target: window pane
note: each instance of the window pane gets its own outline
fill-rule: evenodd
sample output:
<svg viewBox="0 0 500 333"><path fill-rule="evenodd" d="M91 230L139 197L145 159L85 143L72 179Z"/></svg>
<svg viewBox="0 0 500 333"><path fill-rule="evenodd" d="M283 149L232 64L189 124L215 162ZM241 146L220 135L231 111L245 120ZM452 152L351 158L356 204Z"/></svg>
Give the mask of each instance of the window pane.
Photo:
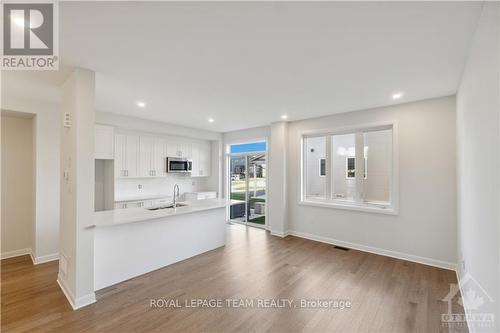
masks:
<svg viewBox="0 0 500 333"><path fill-rule="evenodd" d="M366 163L367 173L363 188L365 202L378 203L382 203L389 204L390 200L390 192L392 168L392 129L386 130L370 131L364 133L364 152Z"/></svg>
<svg viewBox="0 0 500 333"><path fill-rule="evenodd" d="M326 160L327 159L321 158L319 162L320 174L320 176L326 176Z"/></svg>
<svg viewBox="0 0 500 333"><path fill-rule="evenodd" d="M353 201L356 193L355 166L355 134L347 134L343 135L336 135L332 136L331 143L332 150L331 154L332 158L332 195L333 199L342 200Z"/></svg>
<svg viewBox="0 0 500 333"><path fill-rule="evenodd" d="M266 148L267 144L266 142L253 142L255 143L235 144L230 146L230 153L232 154L236 154L254 152L265 152L267 147Z"/></svg>
<svg viewBox="0 0 500 333"><path fill-rule="evenodd" d="M304 138L304 161L305 197L308 199L326 199L326 177L321 176L321 169L319 173L318 170L320 167L321 159L325 157L326 149L326 137L312 137L308 138ZM326 176L326 169L325 174Z"/></svg>

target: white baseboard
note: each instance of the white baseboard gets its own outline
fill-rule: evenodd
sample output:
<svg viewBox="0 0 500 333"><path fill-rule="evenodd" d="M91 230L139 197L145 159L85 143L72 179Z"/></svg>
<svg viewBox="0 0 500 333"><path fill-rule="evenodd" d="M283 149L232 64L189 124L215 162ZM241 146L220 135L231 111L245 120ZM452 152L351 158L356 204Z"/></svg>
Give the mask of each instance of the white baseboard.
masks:
<svg viewBox="0 0 500 333"><path fill-rule="evenodd" d="M22 249L1 253L0 258L3 259L11 258L19 256L27 255L31 255L32 254L32 250L29 248L24 248L26 249Z"/></svg>
<svg viewBox="0 0 500 333"><path fill-rule="evenodd" d="M51 254L38 257L35 257L33 261L33 256L32 259L34 264L36 265L52 261L60 259L59 258L59 253L55 253Z"/></svg>
<svg viewBox="0 0 500 333"><path fill-rule="evenodd" d="M457 266L456 263L449 262L426 257L422 257L405 253L383 249L349 242L338 240L331 238L312 234L289 230L287 234L303 238L321 242L340 246L357 250L376 254L395 258L414 262L445 269L456 271Z"/></svg>
<svg viewBox="0 0 500 333"><path fill-rule="evenodd" d="M274 231L269 229L271 235L283 238L289 235L289 233L288 232Z"/></svg>
<svg viewBox="0 0 500 333"><path fill-rule="evenodd" d="M74 298L73 294L67 286L64 280L65 279L62 279L60 275L58 275L57 282L68 301L74 310L76 310L80 308L91 304L96 302L95 293L91 293L87 295L80 297L76 299Z"/></svg>
<svg viewBox="0 0 500 333"><path fill-rule="evenodd" d="M457 268L456 270L455 270L457 278L457 283L459 287L462 298L462 305L464 309L464 313L466 314L470 314L471 313L470 310L468 310L466 298L462 295L465 295L461 284L460 285L461 277L458 267ZM474 330L473 330L467 319L467 315L466 317L466 321L468 330L469 333L473 333L476 331Z"/></svg>

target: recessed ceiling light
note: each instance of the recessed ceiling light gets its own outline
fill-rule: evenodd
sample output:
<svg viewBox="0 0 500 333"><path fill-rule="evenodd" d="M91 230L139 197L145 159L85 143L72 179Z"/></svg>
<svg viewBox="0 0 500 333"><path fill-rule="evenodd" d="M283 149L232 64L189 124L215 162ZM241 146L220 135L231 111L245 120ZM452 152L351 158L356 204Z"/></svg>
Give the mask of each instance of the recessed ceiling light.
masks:
<svg viewBox="0 0 500 333"><path fill-rule="evenodd" d="M146 106L147 105L143 102L141 101L137 101L139 102L136 102L136 105L141 108L145 108Z"/></svg>
<svg viewBox="0 0 500 333"><path fill-rule="evenodd" d="M285 115L281 115L281 119L285 120L286 118L287 120L288 116L284 114Z"/></svg>
<svg viewBox="0 0 500 333"><path fill-rule="evenodd" d="M394 100L399 99L403 96L403 93L397 92L399 93L394 93L392 96L392 97Z"/></svg>
<svg viewBox="0 0 500 333"><path fill-rule="evenodd" d="M208 121L209 123L213 123L215 120L213 118L209 118Z"/></svg>

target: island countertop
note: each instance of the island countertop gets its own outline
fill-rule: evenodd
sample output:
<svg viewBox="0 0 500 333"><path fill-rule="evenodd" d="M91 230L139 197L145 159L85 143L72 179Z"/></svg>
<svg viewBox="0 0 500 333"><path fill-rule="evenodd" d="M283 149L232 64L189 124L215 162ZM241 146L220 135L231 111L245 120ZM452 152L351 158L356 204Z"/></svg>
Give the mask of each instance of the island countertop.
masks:
<svg viewBox="0 0 500 333"><path fill-rule="evenodd" d="M137 222L152 220L172 216L176 216L225 207L227 206L227 200L223 199L208 199L204 200L181 202L187 206L177 207L176 210L170 208L154 210L149 210L143 207L139 208L119 209L105 211L95 212L93 224L90 224L86 227L98 227L111 226Z"/></svg>

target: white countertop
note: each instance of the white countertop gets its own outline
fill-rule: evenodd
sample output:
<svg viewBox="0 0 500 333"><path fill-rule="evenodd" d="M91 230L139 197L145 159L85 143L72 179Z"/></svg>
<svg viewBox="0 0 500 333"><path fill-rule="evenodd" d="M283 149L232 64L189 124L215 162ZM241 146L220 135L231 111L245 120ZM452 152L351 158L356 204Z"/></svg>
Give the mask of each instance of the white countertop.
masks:
<svg viewBox="0 0 500 333"><path fill-rule="evenodd" d="M156 210L148 210L144 207L140 208L120 209L96 212L94 214L94 223L87 226L88 227L96 227L111 226L137 222L145 221L172 216L176 216L180 215L193 213L201 211L226 207L228 202L224 199L209 199L186 202L188 206L177 207L175 212L173 208L169 208Z"/></svg>

